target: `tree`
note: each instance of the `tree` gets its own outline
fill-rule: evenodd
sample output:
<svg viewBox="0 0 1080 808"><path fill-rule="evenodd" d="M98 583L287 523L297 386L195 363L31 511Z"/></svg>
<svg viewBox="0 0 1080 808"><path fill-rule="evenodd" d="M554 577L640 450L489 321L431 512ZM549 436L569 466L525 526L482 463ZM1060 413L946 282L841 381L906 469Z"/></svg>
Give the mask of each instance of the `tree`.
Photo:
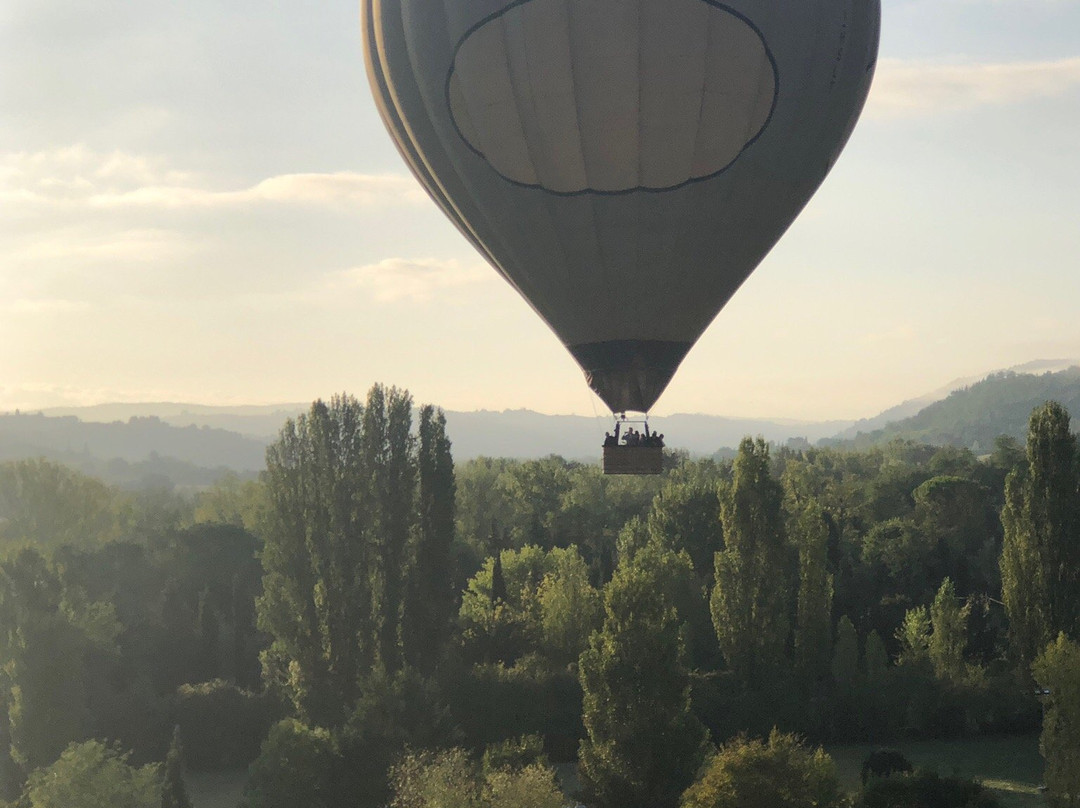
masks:
<svg viewBox="0 0 1080 808"><path fill-rule="evenodd" d="M26 798L31 808L138 808L160 808L162 799L159 765L151 764L138 768L128 764L128 756L96 740L70 745L52 765L31 772L26 789Z"/></svg>
<svg viewBox="0 0 1080 808"><path fill-rule="evenodd" d="M762 438L754 442L748 438L742 441L734 465L732 482L721 495L721 516L726 547L714 556L715 583L710 602L715 631L725 660L740 682L747 685L767 678L783 662L788 634L788 587L790 565L781 507L782 489L769 473L769 449Z"/></svg>
<svg viewBox="0 0 1080 808"><path fill-rule="evenodd" d="M714 553L723 547L717 480L707 473L693 475L681 474L678 479L667 483L653 502L648 517L648 527L651 535L664 537L669 546L677 551L684 550L689 553L696 573L707 583L711 584Z"/></svg>
<svg viewBox="0 0 1080 808"><path fill-rule="evenodd" d="M163 768L160 808L192 808L183 779L184 769L183 752L179 726L175 726L172 739Z"/></svg>
<svg viewBox="0 0 1080 808"><path fill-rule="evenodd" d="M347 718L361 693L361 682L377 669L393 674L404 665L403 631L417 629L423 634L411 648L412 659L429 668L434 665L447 630L448 584L452 576L446 562L453 524L453 469L441 416L426 407L419 442L411 433L412 398L406 391L374 385L364 405L349 396L334 397L329 405L317 400L308 413L286 423L277 441L267 449L266 483L270 509L263 553L264 587L258 602L259 626L274 638L263 660L268 679L292 700L300 716L318 726L338 726Z"/></svg>
<svg viewBox="0 0 1080 808"><path fill-rule="evenodd" d="M394 797L390 805L394 808L561 808L567 802L558 787L553 769L543 764L534 763L520 767L507 767L481 772L461 748L434 753L408 755L393 769Z"/></svg>
<svg viewBox="0 0 1080 808"><path fill-rule="evenodd" d="M590 634L596 628L601 608L600 595L589 581L588 568L575 547L551 550L554 569L542 580L538 593L540 606L544 647L553 658L564 664L576 661L587 646Z"/></svg>
<svg viewBox="0 0 1080 808"><path fill-rule="evenodd" d="M604 591L605 621L602 629L592 635L589 648L581 655L579 670L583 693L583 718L588 737L581 744L579 773L586 795L601 808L672 808L700 765L706 749L706 731L690 710L689 676L685 661L685 650L676 611L646 552L621 562Z"/></svg>
<svg viewBox="0 0 1080 808"><path fill-rule="evenodd" d="M451 550L455 533L455 483L451 444L445 432L445 415L429 405L420 409L419 430L418 478L419 518L413 568L409 580L402 634L407 662L426 673L433 671L441 657L451 632L456 597L449 572L452 565Z"/></svg>
<svg viewBox="0 0 1080 808"><path fill-rule="evenodd" d="M300 715L324 726L340 722L359 695L358 684L362 673L370 669L376 656L371 534L373 526L365 511L372 472L364 455L362 405L353 397L334 397L329 405L317 400L308 413L286 423L277 441L268 448L265 479L272 508L263 552L264 584L258 603L259 626L274 638L267 657L271 675L292 700Z"/></svg>
<svg viewBox="0 0 1080 808"><path fill-rule="evenodd" d="M966 630L968 611L967 606L961 606L952 581L947 577L943 582L930 608L930 616L932 631L928 643L928 653L936 675L940 678L958 681L964 676L964 654L967 643Z"/></svg>
<svg viewBox="0 0 1080 808"><path fill-rule="evenodd" d="M41 549L70 545L88 546L119 538L127 526L122 516L117 493L99 480L81 474L61 464L39 458L0 463L0 544L6 545L28 543Z"/></svg>
<svg viewBox="0 0 1080 808"><path fill-rule="evenodd" d="M1043 695L1044 713L1040 750L1046 762L1045 773L1046 795L1051 808L1075 808L1080 805L1080 644L1070 641L1062 632L1053 643L1049 644L1033 664L1033 675Z"/></svg>
<svg viewBox="0 0 1080 808"><path fill-rule="evenodd" d="M370 391L363 411L361 445L367 487L360 492L366 523L366 541L373 593L373 617L377 660L385 671L397 671L402 665L401 631L406 585L413 559L410 555L410 540L415 525L417 492L417 460L415 454L415 440L411 433L412 398L407 391L375 385Z"/></svg>
<svg viewBox="0 0 1080 808"><path fill-rule="evenodd" d="M272 728L263 744L259 758L251 764L241 806L245 808L295 808L300 805L309 808L325 808L330 805L329 796L332 772L337 761L337 752L330 734L326 729L309 727L294 719L284 719Z"/></svg>
<svg viewBox="0 0 1080 808"><path fill-rule="evenodd" d="M1069 432L1069 414L1056 402L1048 402L1033 411L1029 423L1026 469L1012 472L1006 481L1006 502L1002 514L1004 544L1001 560L1002 596L1010 622L1010 635L1015 653L1028 662L1060 631L1073 635L1080 627L1080 479L1076 438Z"/></svg>
<svg viewBox="0 0 1080 808"><path fill-rule="evenodd" d="M838 779L832 759L820 747L813 751L794 735L781 733L774 729L766 742L739 737L723 745L706 765L699 780L686 791L680 803L681 808L842 808L848 804Z"/></svg>
<svg viewBox="0 0 1080 808"><path fill-rule="evenodd" d="M896 638L900 645L900 652L897 660L898 664L916 664L929 659L929 650L931 630L930 614L926 607L917 607L907 611L902 624L896 633Z"/></svg>
<svg viewBox="0 0 1080 808"><path fill-rule="evenodd" d="M0 635L0 661L10 722L11 754L25 772L53 763L71 742L84 740L92 723L88 693L90 661L107 659L116 654L116 640L119 629L113 604L92 602L72 604L71 593L65 593L54 565L28 547L0 565L0 607L3 611L4 630Z"/></svg>
<svg viewBox="0 0 1080 808"><path fill-rule="evenodd" d="M799 555L799 584L797 602L795 637L795 655L797 668L807 683L817 682L825 676L831 647L830 637L831 621L832 579L827 570L827 553L828 529L822 509L815 500L811 500L800 514L795 524L794 537Z"/></svg>

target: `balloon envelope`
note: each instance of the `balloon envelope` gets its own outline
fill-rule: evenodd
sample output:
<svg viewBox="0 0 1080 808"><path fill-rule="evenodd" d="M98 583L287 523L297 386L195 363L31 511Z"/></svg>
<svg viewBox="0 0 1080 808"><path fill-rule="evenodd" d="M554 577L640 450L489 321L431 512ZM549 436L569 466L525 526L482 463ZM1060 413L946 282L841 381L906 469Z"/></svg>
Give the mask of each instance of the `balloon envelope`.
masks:
<svg viewBox="0 0 1080 808"><path fill-rule="evenodd" d="M414 174L457 227L551 327L584 370L590 385L613 412L650 410L692 345L789 226L827 174L849 136L868 93L876 60L880 14L879 0L391 0L360 0L368 73L382 117Z"/></svg>

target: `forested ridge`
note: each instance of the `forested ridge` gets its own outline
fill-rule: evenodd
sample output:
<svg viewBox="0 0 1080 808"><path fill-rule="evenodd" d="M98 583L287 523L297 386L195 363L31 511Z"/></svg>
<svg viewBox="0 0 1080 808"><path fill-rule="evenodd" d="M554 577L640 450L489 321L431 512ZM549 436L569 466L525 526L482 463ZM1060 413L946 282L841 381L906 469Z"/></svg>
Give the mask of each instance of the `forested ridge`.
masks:
<svg viewBox="0 0 1080 808"><path fill-rule="evenodd" d="M849 800L819 743L961 737L1036 731L1042 724L1050 800L1073 806L1080 796L1073 756L1080 722L1080 579L1080 455L1065 407L1051 402L1030 410L1026 444L1000 435L981 453L902 440L853 449L775 446L747 437L729 462L669 453L660 477L604 477L598 467L551 457L527 461L481 458L455 465L444 413L399 389L375 386L363 401L345 395L319 402L282 428L258 480L227 476L196 496L163 489L122 490L45 459L0 464L0 801L27 807L187 805L180 772L248 768L245 808L280 806L564 806L572 796L593 808L691 808L748 804L738 795L761 792L764 805L846 805ZM913 793L937 795L935 805L995 804L977 784L917 773L868 781L863 805L910 805Z"/></svg>

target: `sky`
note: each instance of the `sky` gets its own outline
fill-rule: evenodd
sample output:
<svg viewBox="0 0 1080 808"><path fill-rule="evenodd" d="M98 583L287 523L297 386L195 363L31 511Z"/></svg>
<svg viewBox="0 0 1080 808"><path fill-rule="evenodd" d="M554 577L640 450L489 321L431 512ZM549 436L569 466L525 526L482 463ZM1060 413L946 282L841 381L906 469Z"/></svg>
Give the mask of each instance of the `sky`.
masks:
<svg viewBox="0 0 1080 808"><path fill-rule="evenodd" d="M457 410L527 408L550 413L604 414L571 357L529 307L477 256L408 174L376 114L364 72L356 3L289 0L6 0L0 7L0 411L121 401L180 401L213 404L303 402L345 391L361 395L376 381L408 388L418 400ZM863 418L958 379L1033 360L1080 356L1080 0L884 0L880 60L867 108L839 163L797 221L697 343L654 412L813 419Z"/></svg>

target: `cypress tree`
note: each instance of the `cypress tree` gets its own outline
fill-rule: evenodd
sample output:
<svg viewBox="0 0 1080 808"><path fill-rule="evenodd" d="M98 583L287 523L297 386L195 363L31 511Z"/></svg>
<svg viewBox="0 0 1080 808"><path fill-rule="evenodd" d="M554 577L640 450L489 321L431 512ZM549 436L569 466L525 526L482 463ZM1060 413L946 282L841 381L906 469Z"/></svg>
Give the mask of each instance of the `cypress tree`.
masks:
<svg viewBox="0 0 1080 808"><path fill-rule="evenodd" d="M184 767L182 745L179 725L175 726L172 738L165 762L163 773L161 808L192 808L183 779L183 771Z"/></svg>

